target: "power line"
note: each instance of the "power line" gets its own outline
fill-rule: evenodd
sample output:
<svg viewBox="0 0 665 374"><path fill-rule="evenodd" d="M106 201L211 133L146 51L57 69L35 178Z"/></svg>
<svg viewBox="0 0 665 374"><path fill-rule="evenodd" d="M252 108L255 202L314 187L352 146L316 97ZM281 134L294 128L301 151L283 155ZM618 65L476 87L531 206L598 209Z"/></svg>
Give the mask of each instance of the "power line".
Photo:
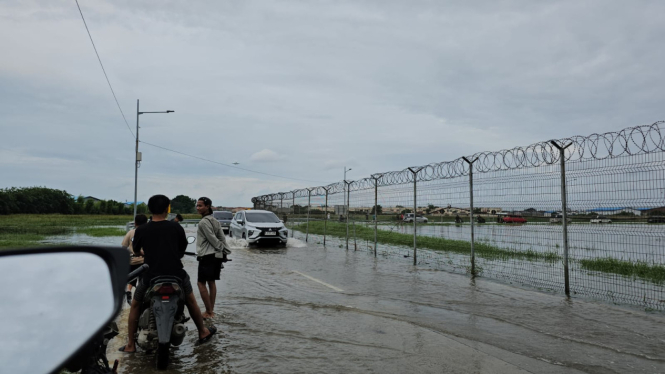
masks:
<svg viewBox="0 0 665 374"><path fill-rule="evenodd" d="M309 182L318 183L323 183L325 182L314 181L294 178L281 176L262 172L252 170L232 165L220 162L215 161L181 152L160 146L142 141L140 141L141 143L161 149L189 157L195 158L201 160L212 163L229 167L258 174L293 180Z"/></svg>
<svg viewBox="0 0 665 374"><path fill-rule="evenodd" d="M322 182L287 177L261 172L235 166L215 161L192 155L153 144L141 141L141 143L182 155L217 164L241 170L253 173L276 177L279 178L301 181L319 183L324 183ZM121 108L106 72L86 22L79 4L77 0L75 0L87 32L103 72L118 108L128 129L132 135L135 140L137 138L131 129Z"/></svg>
<svg viewBox="0 0 665 374"><path fill-rule="evenodd" d="M79 4L77 0L75 0L81 16L86 29L97 57L106 79L115 101L119 110L128 129L132 135L133 139L135 136L129 125L121 108L118 101L109 79L106 72L91 35Z"/></svg>

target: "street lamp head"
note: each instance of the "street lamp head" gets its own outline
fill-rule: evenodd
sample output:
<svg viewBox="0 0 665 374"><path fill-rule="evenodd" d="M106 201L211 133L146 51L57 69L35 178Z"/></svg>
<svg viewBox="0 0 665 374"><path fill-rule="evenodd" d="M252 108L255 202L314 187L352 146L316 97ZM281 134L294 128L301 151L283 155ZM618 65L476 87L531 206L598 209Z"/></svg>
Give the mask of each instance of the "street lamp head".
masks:
<svg viewBox="0 0 665 374"><path fill-rule="evenodd" d="M175 111L171 110L167 110L166 113L172 113Z"/></svg>

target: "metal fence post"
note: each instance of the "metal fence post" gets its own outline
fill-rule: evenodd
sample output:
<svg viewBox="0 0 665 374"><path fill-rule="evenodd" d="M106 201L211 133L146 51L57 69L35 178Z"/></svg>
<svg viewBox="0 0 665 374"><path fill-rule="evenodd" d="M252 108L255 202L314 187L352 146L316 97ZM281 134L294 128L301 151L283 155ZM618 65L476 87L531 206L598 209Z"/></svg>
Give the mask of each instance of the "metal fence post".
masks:
<svg viewBox="0 0 665 374"><path fill-rule="evenodd" d="M354 243L354 251L357 251L357 245L356 234L355 221L353 221L353 227Z"/></svg>
<svg viewBox="0 0 665 374"><path fill-rule="evenodd" d="M417 224L417 174L425 167L415 168L409 167L408 169L412 172L413 176L414 190L413 204L414 208L413 219L413 225L414 231L413 235L414 245L414 265L417 265Z"/></svg>
<svg viewBox="0 0 665 374"><path fill-rule="evenodd" d="M568 297L570 295L569 274L568 258L569 250L568 238L567 221L567 198L566 187L565 164L565 149L572 145L572 142L565 146L560 146L556 141L552 140L551 143L559 150L560 156L561 189L562 209L563 245L564 243L564 271L565 293Z"/></svg>
<svg viewBox="0 0 665 374"><path fill-rule="evenodd" d="M350 204L350 186L353 182L354 181L348 182L345 179L344 181L346 188L347 197L346 216L346 250L348 250L349 236L349 214L350 208L349 210Z"/></svg>
<svg viewBox="0 0 665 374"><path fill-rule="evenodd" d="M473 188L473 164L478 160L477 156L473 161L469 161L466 157L462 157L464 161L468 163L469 167L469 177L470 199L470 211L471 233L471 274L474 278L476 274L475 267L475 261L474 240L475 242L474 233L474 219Z"/></svg>
<svg viewBox="0 0 665 374"><path fill-rule="evenodd" d="M325 248L326 242L327 222L328 218L328 198L329 188L327 188L323 187L326 193L325 198L325 206L324 221L324 225L323 244Z"/></svg>
<svg viewBox="0 0 665 374"><path fill-rule="evenodd" d="M377 223L378 217L378 179L380 179L381 178L383 174L372 174L372 179L374 179L375 185L375 193L374 216L374 255L376 258L377 254L377 241L378 243L377 237L378 227Z"/></svg>
<svg viewBox="0 0 665 374"><path fill-rule="evenodd" d="M311 191L313 190L308 188L308 206L307 217L306 236L306 242L308 242L309 223L310 215L311 197Z"/></svg>
<svg viewBox="0 0 665 374"><path fill-rule="evenodd" d="M297 190L293 190L292 193L292 207L293 215L295 216L296 212L295 214L295 197Z"/></svg>

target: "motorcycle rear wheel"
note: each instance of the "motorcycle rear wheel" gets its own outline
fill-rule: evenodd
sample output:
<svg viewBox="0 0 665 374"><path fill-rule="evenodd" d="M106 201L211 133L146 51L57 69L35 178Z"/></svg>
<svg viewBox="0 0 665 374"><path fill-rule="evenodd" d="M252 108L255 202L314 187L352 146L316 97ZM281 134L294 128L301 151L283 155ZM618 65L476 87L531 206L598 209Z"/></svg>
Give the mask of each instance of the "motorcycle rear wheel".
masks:
<svg viewBox="0 0 665 374"><path fill-rule="evenodd" d="M169 364L170 358L170 343L161 344L160 342L157 350L156 357L156 366L158 370L165 370Z"/></svg>

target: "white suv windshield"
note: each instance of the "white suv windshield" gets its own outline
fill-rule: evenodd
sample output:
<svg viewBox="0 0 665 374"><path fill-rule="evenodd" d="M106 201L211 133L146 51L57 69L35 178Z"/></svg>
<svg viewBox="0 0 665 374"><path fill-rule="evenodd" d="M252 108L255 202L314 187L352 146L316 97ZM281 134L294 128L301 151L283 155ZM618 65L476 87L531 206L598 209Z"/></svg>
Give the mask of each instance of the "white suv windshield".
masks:
<svg viewBox="0 0 665 374"><path fill-rule="evenodd" d="M280 221L276 215L270 212L251 212L253 213L245 212L247 222L262 223L279 223Z"/></svg>

